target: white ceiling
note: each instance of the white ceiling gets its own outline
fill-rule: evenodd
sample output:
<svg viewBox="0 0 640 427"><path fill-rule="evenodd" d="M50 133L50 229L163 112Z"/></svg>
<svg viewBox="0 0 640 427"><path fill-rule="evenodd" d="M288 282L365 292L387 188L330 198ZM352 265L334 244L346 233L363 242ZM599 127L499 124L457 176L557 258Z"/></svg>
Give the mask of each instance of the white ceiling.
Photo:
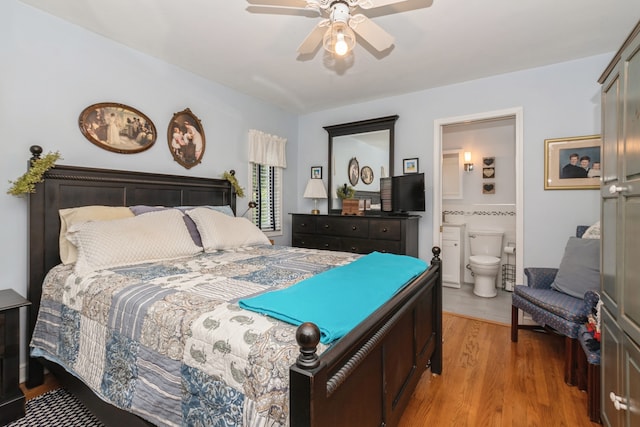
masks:
<svg viewBox="0 0 640 427"><path fill-rule="evenodd" d="M258 4L284 2L278 0L22 0L21 1L135 49L179 66L196 74L296 113L306 113L353 103L471 80L494 75L616 51L640 18L640 0L407 0L402 3L363 11L366 15L395 38L395 44L387 52L377 53L358 43L349 59L336 61L321 48L311 58L300 58L295 50L321 18L299 10L263 7Z"/></svg>

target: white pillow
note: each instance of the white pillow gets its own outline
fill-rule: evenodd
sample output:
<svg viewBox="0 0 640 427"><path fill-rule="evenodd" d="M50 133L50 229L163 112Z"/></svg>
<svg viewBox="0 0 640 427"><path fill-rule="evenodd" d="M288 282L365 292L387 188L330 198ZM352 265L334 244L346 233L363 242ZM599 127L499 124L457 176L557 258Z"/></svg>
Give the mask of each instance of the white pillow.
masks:
<svg viewBox="0 0 640 427"><path fill-rule="evenodd" d="M592 225L586 230L582 236L582 238L587 239L600 239L600 221L597 221L596 223Z"/></svg>
<svg viewBox="0 0 640 427"><path fill-rule="evenodd" d="M72 226L67 235L78 248L78 257L74 270L79 276L83 276L93 271L115 267L189 256L201 252L202 248L194 243L184 223L183 215L179 210L169 209L129 218L106 221L96 221L80 223Z"/></svg>
<svg viewBox="0 0 640 427"><path fill-rule="evenodd" d="M230 249L247 246L266 244L270 244L268 237L258 228L246 218L240 217L232 217L220 212L206 208L197 208L186 212L193 220L197 227L200 234L205 252L209 252L221 249Z"/></svg>
<svg viewBox="0 0 640 427"><path fill-rule="evenodd" d="M77 256L77 249L67 238L67 230L77 223L89 221L100 221L127 218L134 216L133 212L127 207L116 207L96 205L62 209L59 210L60 221L59 250L60 258L63 264L70 264L76 262Z"/></svg>

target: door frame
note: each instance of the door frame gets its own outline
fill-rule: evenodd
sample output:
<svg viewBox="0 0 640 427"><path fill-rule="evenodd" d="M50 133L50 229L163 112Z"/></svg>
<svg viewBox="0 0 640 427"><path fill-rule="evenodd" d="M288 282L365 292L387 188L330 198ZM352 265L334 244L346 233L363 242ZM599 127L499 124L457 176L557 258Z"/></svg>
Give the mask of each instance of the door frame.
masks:
<svg viewBox="0 0 640 427"><path fill-rule="evenodd" d="M434 245L441 246L442 206L442 149L443 127L447 125L468 123L470 122L513 117L515 121L515 163L516 185L516 271L515 284L524 284L523 271L523 242L523 226L524 222L523 205L523 171L524 167L523 144L524 139L523 124L523 107L516 107L506 109L439 119L434 120L433 192L433 235Z"/></svg>

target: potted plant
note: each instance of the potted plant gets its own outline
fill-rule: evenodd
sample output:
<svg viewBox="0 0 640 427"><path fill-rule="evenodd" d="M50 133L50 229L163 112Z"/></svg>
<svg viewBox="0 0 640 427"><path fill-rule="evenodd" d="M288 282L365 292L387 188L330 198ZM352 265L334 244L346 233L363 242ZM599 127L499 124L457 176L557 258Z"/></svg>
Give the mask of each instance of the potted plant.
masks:
<svg viewBox="0 0 640 427"><path fill-rule="evenodd" d="M345 183L343 185L338 187L336 191L337 196L342 200L347 199L353 198L355 194L355 190L353 187L349 186Z"/></svg>

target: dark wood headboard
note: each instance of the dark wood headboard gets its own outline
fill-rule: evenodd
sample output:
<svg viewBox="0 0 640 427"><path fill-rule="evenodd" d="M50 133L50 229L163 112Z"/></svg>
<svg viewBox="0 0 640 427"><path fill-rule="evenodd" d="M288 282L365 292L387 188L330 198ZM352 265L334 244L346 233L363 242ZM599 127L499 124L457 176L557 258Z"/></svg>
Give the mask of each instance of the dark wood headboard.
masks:
<svg viewBox="0 0 640 427"><path fill-rule="evenodd" d="M39 308L43 281L46 274L51 268L60 263L59 248L59 236L60 226L58 209L92 205L119 206L148 205L176 206L229 205L236 212L236 198L230 183L224 179L214 179L114 170L67 166L59 165L45 173L44 182L37 184L35 193L29 195L28 214L28 297L32 304L29 316L29 337L32 334ZM28 385L33 386L42 381L42 368L36 360L30 358Z"/></svg>

